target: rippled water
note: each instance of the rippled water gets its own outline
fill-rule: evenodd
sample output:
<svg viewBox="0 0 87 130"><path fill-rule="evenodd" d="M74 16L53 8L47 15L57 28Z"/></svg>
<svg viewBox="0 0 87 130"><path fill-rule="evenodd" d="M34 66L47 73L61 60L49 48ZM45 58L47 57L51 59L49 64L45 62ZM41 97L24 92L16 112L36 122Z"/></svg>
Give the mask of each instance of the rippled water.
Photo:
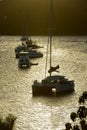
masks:
<svg viewBox="0 0 87 130"><path fill-rule="evenodd" d="M75 80L75 93L66 96L58 97L32 97L32 87L31 87L34 80L40 80L45 77L44 76L45 70L46 49L48 38L46 37L32 37L33 41L34 39L38 45L44 46L44 48L39 49L44 55L44 57L42 58L32 60L32 62L37 62L40 64L37 66L33 66L29 69L20 70L18 67L18 59L15 58L15 54L14 49L21 43L20 38L22 37L16 36L0 36L0 115L5 117L8 115L7 114L11 113L16 116L17 116L17 121L16 119L14 130L61 130L64 128L64 124L68 121L70 120L70 114L72 111L76 111L79 105L78 104L78 99L81 94L85 89L87 92L87 37L55 37L53 39L53 58L52 60L54 65L60 64L60 74L64 75L70 79Z"/></svg>

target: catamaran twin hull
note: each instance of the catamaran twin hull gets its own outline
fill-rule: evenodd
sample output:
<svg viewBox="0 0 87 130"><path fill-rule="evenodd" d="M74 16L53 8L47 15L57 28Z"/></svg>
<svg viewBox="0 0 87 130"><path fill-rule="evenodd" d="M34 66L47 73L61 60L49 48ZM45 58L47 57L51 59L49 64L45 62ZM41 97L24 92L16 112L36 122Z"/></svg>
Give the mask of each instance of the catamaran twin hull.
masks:
<svg viewBox="0 0 87 130"><path fill-rule="evenodd" d="M34 84L32 86L32 92L33 96L40 96L38 95L43 96L43 95L46 96L44 95L49 96L53 96L54 94L57 95L68 93L75 91L74 90L74 81L73 80L71 81L66 80L68 79L60 80L53 80L55 81L50 80L52 81L45 79L44 80L43 79L41 83L40 83L36 81L34 81ZM59 76L58 77L59 79Z"/></svg>

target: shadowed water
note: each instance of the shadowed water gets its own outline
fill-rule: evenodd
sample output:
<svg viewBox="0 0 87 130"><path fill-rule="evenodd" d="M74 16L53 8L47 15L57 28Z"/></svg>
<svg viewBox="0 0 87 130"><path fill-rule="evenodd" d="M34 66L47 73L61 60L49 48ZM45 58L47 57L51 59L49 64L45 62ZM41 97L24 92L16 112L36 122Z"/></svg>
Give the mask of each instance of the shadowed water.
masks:
<svg viewBox="0 0 87 130"><path fill-rule="evenodd" d="M20 37L16 36L0 36L0 116L6 117L9 113L11 113L16 116L17 116L17 121L16 119L14 130L61 130L64 128L64 124L68 121L70 120L70 114L72 111L76 111L79 106L78 103L78 99L81 94L85 89L87 91L87 42L87 37L57 37L53 37L53 47L52 51L53 59L52 57L53 64L54 66L59 64L60 65L59 74L65 75L65 76L71 80L75 80L75 93L69 95L65 95L60 97L32 97L32 87L31 87L34 80L38 80L40 81L45 75L45 69L46 53L46 49L48 38L46 37L32 37L32 40L36 41L37 44L44 47L39 49L44 55L43 58L35 59L32 60L32 62L37 62L40 64L37 66L33 66L32 65L30 69L22 69L22 70L18 68L18 59L15 58L15 53L14 49L20 44L21 45Z"/></svg>

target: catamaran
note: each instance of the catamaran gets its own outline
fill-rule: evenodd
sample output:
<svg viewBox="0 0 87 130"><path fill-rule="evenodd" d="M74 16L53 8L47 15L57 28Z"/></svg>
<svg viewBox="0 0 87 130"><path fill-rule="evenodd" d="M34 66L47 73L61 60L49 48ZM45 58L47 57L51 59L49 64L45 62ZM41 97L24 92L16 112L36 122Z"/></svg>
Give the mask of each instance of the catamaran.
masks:
<svg viewBox="0 0 87 130"><path fill-rule="evenodd" d="M59 69L59 65L58 65L54 67L52 65L52 14L53 4L53 0L50 0L50 33L49 37L50 51L50 69L48 70L49 76L48 76L41 80L41 82L40 82L36 80L33 82L32 89L32 95L35 96L40 96L38 95L43 96L43 95L46 96L44 95L48 96L51 95L49 96L53 96L55 92L55 95L59 95L63 93L63 94L65 93L69 93L74 91L74 85L75 87L74 80L68 80L65 76L59 75L57 70ZM58 73L54 75L53 74L52 76L53 72Z"/></svg>

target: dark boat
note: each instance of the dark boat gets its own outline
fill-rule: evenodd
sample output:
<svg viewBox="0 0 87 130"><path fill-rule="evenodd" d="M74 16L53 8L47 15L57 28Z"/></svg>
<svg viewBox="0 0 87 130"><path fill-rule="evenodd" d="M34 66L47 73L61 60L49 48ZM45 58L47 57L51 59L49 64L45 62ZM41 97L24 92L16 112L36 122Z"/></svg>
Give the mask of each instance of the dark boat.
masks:
<svg viewBox="0 0 87 130"><path fill-rule="evenodd" d="M26 51L21 51L15 52L15 57L18 58L22 55L25 54L26 54L30 57L28 58L38 58L43 57L43 54L42 53L37 51L38 50L29 50L28 52Z"/></svg>
<svg viewBox="0 0 87 130"><path fill-rule="evenodd" d="M21 55L19 58L18 66L19 68L23 68L27 67L28 69L30 66L30 61L28 56L26 55Z"/></svg>
<svg viewBox="0 0 87 130"><path fill-rule="evenodd" d="M27 46L27 48L37 49L40 48L44 48L40 46L32 43L34 42L30 39L29 39L25 42Z"/></svg>
<svg viewBox="0 0 87 130"><path fill-rule="evenodd" d="M61 94L73 92L74 91L74 87L75 85L73 80L69 80L66 78L64 77L66 76L59 75L57 69L59 69L59 65L55 66L57 67L52 67L52 31L51 33L52 29L52 13L53 3L52 3L53 1L51 0L51 4L50 11L51 15L50 16L50 34L49 38L50 48L50 67L49 72L48 70L49 76L47 77L45 76L44 80L43 78L41 82L37 82L39 81L35 80L32 86L32 95L35 96L40 96L38 95L43 96L53 96L54 94L56 95L60 95L61 92ZM52 74L54 72L58 74L52 75ZM47 49L48 51L48 48ZM46 70L45 71L46 73Z"/></svg>

